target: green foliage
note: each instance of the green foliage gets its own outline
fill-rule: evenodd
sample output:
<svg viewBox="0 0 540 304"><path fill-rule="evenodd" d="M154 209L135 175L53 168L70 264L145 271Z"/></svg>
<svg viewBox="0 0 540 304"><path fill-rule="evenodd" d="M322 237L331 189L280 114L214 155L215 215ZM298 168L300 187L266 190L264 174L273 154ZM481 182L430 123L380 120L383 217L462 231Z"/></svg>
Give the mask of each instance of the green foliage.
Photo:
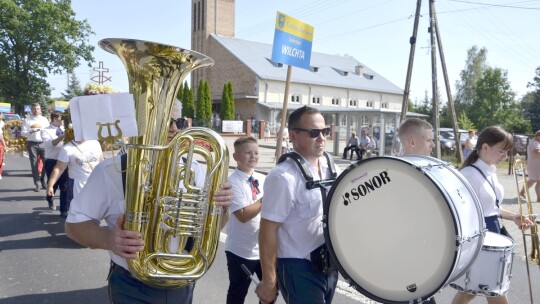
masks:
<svg viewBox="0 0 540 304"><path fill-rule="evenodd" d="M476 128L474 124L469 118L466 114L465 112L461 112L461 113L458 118L458 124L459 128L467 130L476 130Z"/></svg>
<svg viewBox="0 0 540 304"><path fill-rule="evenodd" d="M486 57L487 51L484 47L480 50L475 46L468 51L468 56L466 67L461 73L461 81L456 82L457 92L455 102L456 108L456 112L461 113L460 123L464 129L471 129L467 126L470 122L480 130L488 126L497 124L503 126L507 131L519 133L529 133L531 128L531 123L525 114L523 105L515 101L516 95L512 90L507 78L507 72L499 68L488 67Z"/></svg>
<svg viewBox="0 0 540 304"><path fill-rule="evenodd" d="M487 50L484 48L480 49L476 46L474 46L468 50L467 55L466 65L465 69L460 72L460 80L456 82L456 93L455 100L456 112L467 111L469 106L471 106L476 98L476 90L477 82L481 79L484 72L488 67L487 62Z"/></svg>
<svg viewBox="0 0 540 304"><path fill-rule="evenodd" d="M75 74L71 73L73 74L69 74L69 79L68 86L65 93L62 93L62 97L66 100L69 100L73 98L73 97L80 96L84 95L84 92L80 85L80 83L78 79Z"/></svg>
<svg viewBox="0 0 540 304"><path fill-rule="evenodd" d="M220 116L222 120L234 120L235 112L234 95L231 82L227 82L229 83L224 84L221 107Z"/></svg>
<svg viewBox="0 0 540 304"><path fill-rule="evenodd" d="M47 74L58 74L64 71L71 71L80 64L80 59L87 61L93 61L92 52L95 48L88 44L88 37L93 33L87 21L79 21L75 19L75 14L71 7L71 0L46 1L42 0L0 0L0 96L15 105L17 111L21 113L23 105L42 100L50 94L50 88L46 81Z"/></svg>
<svg viewBox="0 0 540 304"><path fill-rule="evenodd" d="M198 108L201 101L203 100L204 96L204 84L201 78L199 81L197 93L197 98L195 102L195 112L197 115L198 117Z"/></svg>
<svg viewBox="0 0 540 304"><path fill-rule="evenodd" d="M181 83L176 97L182 104L183 94L183 89L184 85L185 84Z"/></svg>
<svg viewBox="0 0 540 304"><path fill-rule="evenodd" d="M504 125L500 119L505 119L505 115L508 111L513 101L515 94L511 89L506 77L506 72L504 72L499 68L493 68L489 67L484 72L482 76L476 83L475 96L469 112L474 123L481 129L494 124Z"/></svg>
<svg viewBox="0 0 540 304"><path fill-rule="evenodd" d="M183 116L194 119L194 116L195 112L194 107L194 97L193 92L189 87L187 81L186 81L183 87L183 92L181 102L182 100L182 111Z"/></svg>
<svg viewBox="0 0 540 304"><path fill-rule="evenodd" d="M536 70L536 74L532 82L528 83L528 87L534 88L534 91L530 92L524 96L522 100L524 115L530 122L532 131L535 132L540 129L540 66Z"/></svg>
<svg viewBox="0 0 540 304"><path fill-rule="evenodd" d="M198 97L199 97L198 102L196 109L196 114L197 126L209 128L211 127L212 111L212 105L211 94L209 86L208 81L202 83L202 79L200 82L202 84L199 88Z"/></svg>

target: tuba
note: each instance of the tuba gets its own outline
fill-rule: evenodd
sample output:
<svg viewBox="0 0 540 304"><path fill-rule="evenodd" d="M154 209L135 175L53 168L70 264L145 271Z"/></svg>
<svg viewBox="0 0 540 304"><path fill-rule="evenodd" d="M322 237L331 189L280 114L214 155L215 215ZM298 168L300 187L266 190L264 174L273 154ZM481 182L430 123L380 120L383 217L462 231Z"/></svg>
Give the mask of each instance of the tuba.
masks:
<svg viewBox="0 0 540 304"><path fill-rule="evenodd" d="M139 136L130 138L127 147L126 182L125 186L126 206L124 229L140 232L144 241L144 248L135 259L127 260L131 273L146 284L163 288L182 287L193 282L203 276L214 261L218 246L223 210L213 202L213 194L228 177L228 149L222 138L212 130L204 128L190 128L175 135L171 142L167 143L171 109L183 79L194 69L213 65L213 60L205 55L176 47L146 41L126 39L105 39L98 42L101 48L118 56L127 70L130 90L134 98ZM205 183L203 187L196 187L192 159L199 159L206 163Z"/></svg>

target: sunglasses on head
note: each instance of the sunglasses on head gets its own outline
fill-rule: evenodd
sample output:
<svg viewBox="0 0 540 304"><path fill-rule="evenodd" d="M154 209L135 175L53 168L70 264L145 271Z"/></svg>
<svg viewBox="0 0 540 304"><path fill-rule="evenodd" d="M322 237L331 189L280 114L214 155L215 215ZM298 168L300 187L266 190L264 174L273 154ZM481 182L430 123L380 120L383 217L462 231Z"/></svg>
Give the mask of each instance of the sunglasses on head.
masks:
<svg viewBox="0 0 540 304"><path fill-rule="evenodd" d="M317 138L322 132L323 136L328 136L330 133L331 129L328 127L325 128L321 129L312 129L296 128L292 129L295 131L300 131L307 132L311 138Z"/></svg>
<svg viewBox="0 0 540 304"><path fill-rule="evenodd" d="M175 119L171 118L170 121L170 126L174 125L172 124L174 123L179 130L184 128L184 121L186 121L182 118L179 118Z"/></svg>

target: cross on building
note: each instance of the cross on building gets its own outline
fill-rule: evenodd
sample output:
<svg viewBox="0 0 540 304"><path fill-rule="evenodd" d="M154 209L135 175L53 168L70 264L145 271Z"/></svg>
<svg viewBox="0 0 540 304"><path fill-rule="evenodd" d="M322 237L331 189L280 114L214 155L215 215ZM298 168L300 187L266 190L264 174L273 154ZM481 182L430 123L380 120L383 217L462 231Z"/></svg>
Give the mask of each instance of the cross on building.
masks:
<svg viewBox="0 0 540 304"><path fill-rule="evenodd" d="M100 60L98 68L94 67L93 70L94 71L98 72L98 75L91 77L91 80L101 85L102 84L105 82L110 81L111 81L112 77L112 76L106 77L108 76L104 76L104 73L108 73L109 71L109 69L104 67L102 60L101 62Z"/></svg>

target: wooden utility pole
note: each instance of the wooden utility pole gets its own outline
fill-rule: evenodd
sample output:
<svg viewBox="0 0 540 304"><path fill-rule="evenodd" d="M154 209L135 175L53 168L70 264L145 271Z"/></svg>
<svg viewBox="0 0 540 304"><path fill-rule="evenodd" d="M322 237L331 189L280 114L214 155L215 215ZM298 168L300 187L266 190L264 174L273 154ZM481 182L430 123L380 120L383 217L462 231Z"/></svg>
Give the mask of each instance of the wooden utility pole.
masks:
<svg viewBox="0 0 540 304"><path fill-rule="evenodd" d="M449 108L451 113L451 117L456 144L456 153L458 162L462 161L462 150L458 130L456 114L449 83L440 33L436 16L434 0L429 0L430 27L429 27L431 47L432 79L433 122L436 151L436 157L440 159L441 153L439 135L439 111L438 96L437 79L436 56L436 42L439 49L439 54L443 72ZM413 66L415 49L415 45L417 37L418 22L420 14L421 0L417 0L416 12L413 30L413 35L410 39L411 46L409 58L409 62L406 79L404 95L400 119L404 121L407 111L411 77Z"/></svg>
<svg viewBox="0 0 540 304"><path fill-rule="evenodd" d="M436 25L434 21L433 15L434 1L430 0L429 10L430 18L430 25L429 29L431 46L431 66L432 78L431 76L432 84L432 115L434 132L435 146L435 158L441 158L441 150L439 138L439 124L440 126L439 117L439 111L437 73L435 35L435 27Z"/></svg>
<svg viewBox="0 0 540 304"><path fill-rule="evenodd" d="M400 117L400 121L398 124L405 119L408 107L408 101L410 90L410 84L413 66L415 49L417 37L419 19L421 6L421 0L417 0L417 4L414 23L412 36L411 36L409 41L411 46L410 47L409 61L408 66L406 78L405 87L402 104L402 108Z"/></svg>
<svg viewBox="0 0 540 304"><path fill-rule="evenodd" d="M441 60L441 64L446 90L448 102L453 128L456 145L456 152L457 162L460 163L463 161L463 154L462 150L460 134L458 130L457 119L455 108L451 92L445 60L441 37L439 29L438 22L436 16L435 7L433 3L433 18L435 26L436 39L438 44L439 56Z"/></svg>

